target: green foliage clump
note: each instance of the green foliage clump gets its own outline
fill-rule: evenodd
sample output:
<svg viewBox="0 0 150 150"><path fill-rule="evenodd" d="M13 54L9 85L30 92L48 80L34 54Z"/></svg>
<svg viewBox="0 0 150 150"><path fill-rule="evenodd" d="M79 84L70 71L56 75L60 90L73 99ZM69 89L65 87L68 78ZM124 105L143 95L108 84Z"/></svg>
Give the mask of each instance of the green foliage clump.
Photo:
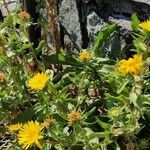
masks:
<svg viewBox="0 0 150 150"><path fill-rule="evenodd" d="M21 18L18 12L13 12L5 18L5 19L0 25L0 75L0 106L1 110L0 119L5 126L1 130L3 135L10 129L11 125L19 124L25 124L29 121L33 120L39 122L42 127L43 124L42 132L43 138L39 140L43 150L55 149L62 150L72 150L77 149L90 150L141 149L146 149L149 145L149 135L142 136L142 132L146 132L147 126L147 122L150 118L149 107L150 109L150 94L149 96L150 86L149 69L150 61L149 57L150 51L149 45L150 39L149 31L140 28L136 16L133 16L133 24L134 50L137 55L127 60L118 61L107 58L100 57L102 53L102 46L104 41L116 30L116 24L107 25L98 35L93 46L93 50L84 50L79 53L69 56L62 49L60 54L56 55L42 55L40 59L36 57L42 52L45 47L45 42L41 41L38 47L34 48L28 37L27 29L32 23L29 18ZM18 132L12 132L11 144L12 149L21 149L21 146L18 142ZM38 90L34 89L35 86L39 87L44 82L44 78L42 79L38 76L34 77L42 72L48 75L49 79L45 81L44 88ZM56 72L49 67L53 65L60 65L64 69ZM29 81L34 78L34 82L29 87ZM123 67L123 69L120 71L119 67ZM30 144L30 147L36 144ZM135 69L133 74L131 71Z"/></svg>

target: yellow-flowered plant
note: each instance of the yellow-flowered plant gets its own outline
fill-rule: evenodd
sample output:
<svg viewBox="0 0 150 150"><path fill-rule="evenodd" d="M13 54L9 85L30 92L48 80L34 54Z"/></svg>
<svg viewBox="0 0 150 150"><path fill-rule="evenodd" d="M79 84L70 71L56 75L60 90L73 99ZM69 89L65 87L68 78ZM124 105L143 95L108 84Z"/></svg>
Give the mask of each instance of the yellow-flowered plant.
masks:
<svg viewBox="0 0 150 150"><path fill-rule="evenodd" d="M47 83L49 79L49 75L45 72L41 72L43 73L38 73L33 76L33 77L28 80L28 86L33 90L38 90L36 91L43 90L45 88L46 84Z"/></svg>
<svg viewBox="0 0 150 150"><path fill-rule="evenodd" d="M53 124L54 120L54 119L49 117L49 118L44 119L44 121L42 125L44 125L42 126L47 128L49 125Z"/></svg>
<svg viewBox="0 0 150 150"><path fill-rule="evenodd" d="M137 75L141 73L142 71L144 62L143 61L142 54L136 54L138 55L134 55L133 58L130 58L127 60L124 59L119 62L117 68L117 70L121 73L125 75L129 74L132 75Z"/></svg>
<svg viewBox="0 0 150 150"><path fill-rule="evenodd" d="M19 17L22 19L30 19L31 18L30 14L25 11L23 11L19 13Z"/></svg>
<svg viewBox="0 0 150 150"><path fill-rule="evenodd" d="M22 125L22 123L16 123L18 124L13 124L9 126L8 125L8 130L11 132L15 132L21 129Z"/></svg>
<svg viewBox="0 0 150 150"><path fill-rule="evenodd" d="M147 21L141 22L139 25L141 28L145 30L150 31L150 21L149 20Z"/></svg>
<svg viewBox="0 0 150 150"><path fill-rule="evenodd" d="M79 59L82 61L89 61L91 58L91 52L88 50L83 50L83 51L79 53Z"/></svg>
<svg viewBox="0 0 150 150"><path fill-rule="evenodd" d="M40 149L44 150L55 149L86 149L94 150L97 149L109 149L113 150L120 149L128 149L141 148L142 139L149 139L148 125L149 121L150 95L149 97L150 85L150 77L149 68L150 62L149 58L150 53L149 28L149 21L144 23L139 25L137 19L133 25L136 30L132 49L134 49L137 54L130 58L121 60L117 64L116 59L123 55L122 51L115 51L114 46L119 44L110 41L117 34L113 34L116 24L108 25L103 28L94 41L92 50L84 50L74 55L75 52L67 54L68 51L62 51L58 54L51 54L47 48L47 41L41 41L37 47L30 40L27 31L31 23L29 14L17 10L4 19L0 24L0 69L2 73L0 76L0 125L4 124L0 130L0 136L6 133L7 137L7 129L11 134L9 148L13 150L26 149ZM53 80L48 72L49 67L55 72ZM113 51L106 51L109 43L111 43ZM12 122L22 122L22 124L15 124L9 125ZM6 149L5 145L1 143L0 148ZM36 117L38 121L28 121ZM141 132L144 135L141 139ZM43 21L42 24L49 22ZM46 33L43 36L50 35ZM34 76L28 76L35 73ZM45 73L41 71L47 70Z"/></svg>
<svg viewBox="0 0 150 150"><path fill-rule="evenodd" d="M67 116L67 118L70 124L71 122L71 124L79 120L81 116L80 112L76 111L71 111Z"/></svg>
<svg viewBox="0 0 150 150"><path fill-rule="evenodd" d="M36 122L30 121L29 121L26 123L21 127L17 136L18 136L18 142L22 147L23 149L27 149L32 146L35 145L39 148L42 149L42 147L39 141L39 140L43 139L42 131L43 127L39 122L35 121Z"/></svg>

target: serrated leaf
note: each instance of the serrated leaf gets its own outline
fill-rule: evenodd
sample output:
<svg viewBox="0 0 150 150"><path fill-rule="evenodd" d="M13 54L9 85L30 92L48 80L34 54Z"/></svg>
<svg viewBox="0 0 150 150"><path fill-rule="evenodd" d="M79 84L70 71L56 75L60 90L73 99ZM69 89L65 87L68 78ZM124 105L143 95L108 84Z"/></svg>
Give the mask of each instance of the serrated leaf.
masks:
<svg viewBox="0 0 150 150"><path fill-rule="evenodd" d="M114 102L125 102L124 98L120 96L116 96L116 97L111 95L108 93L105 94L106 98L106 99L110 100Z"/></svg>
<svg viewBox="0 0 150 150"><path fill-rule="evenodd" d="M126 86L129 82L131 80L126 80L120 85L122 86L118 87L117 91L117 95L118 93L119 95Z"/></svg>
<svg viewBox="0 0 150 150"><path fill-rule="evenodd" d="M35 50L35 54L38 55L41 51L42 53L42 49L43 49L45 45L45 41L44 40L40 41L40 42L38 46Z"/></svg>

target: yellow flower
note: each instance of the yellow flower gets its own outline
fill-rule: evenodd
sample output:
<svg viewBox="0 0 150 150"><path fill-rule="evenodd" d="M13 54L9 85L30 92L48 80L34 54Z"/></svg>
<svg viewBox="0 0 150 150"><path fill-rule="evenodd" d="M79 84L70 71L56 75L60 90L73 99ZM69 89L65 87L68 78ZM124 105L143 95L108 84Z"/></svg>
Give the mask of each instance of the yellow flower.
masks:
<svg viewBox="0 0 150 150"><path fill-rule="evenodd" d="M150 31L150 21L145 21L139 24L139 26L143 29L149 31Z"/></svg>
<svg viewBox="0 0 150 150"><path fill-rule="evenodd" d="M13 124L9 126L8 127L9 131L11 132L15 132L19 130L20 130L21 126L22 128L22 123L16 123L18 124Z"/></svg>
<svg viewBox="0 0 150 150"><path fill-rule="evenodd" d="M21 146L22 144L22 148L27 150L28 148L34 144L38 146L37 147L41 149L42 148L40 142L39 144L39 140L43 138L41 131L43 128L43 126L39 123L37 121L33 122L34 121L30 121L26 123L25 123L20 130L18 134L18 142Z"/></svg>
<svg viewBox="0 0 150 150"><path fill-rule="evenodd" d="M73 111L71 112L67 115L67 117L68 121L72 124L73 123L80 119L81 114L79 113L81 112Z"/></svg>
<svg viewBox="0 0 150 150"><path fill-rule="evenodd" d="M42 124L44 128L45 126L46 128L51 124L54 122L53 118L46 118L45 120L44 118L44 123Z"/></svg>
<svg viewBox="0 0 150 150"><path fill-rule="evenodd" d="M142 59L142 55L141 54L137 54L132 58L130 58L127 60L124 59L119 62L117 68L118 71L123 74L128 75L126 74L136 75L140 74L142 70L144 63Z"/></svg>
<svg viewBox="0 0 150 150"><path fill-rule="evenodd" d="M4 83L5 79L5 76L3 72L0 72L0 83Z"/></svg>
<svg viewBox="0 0 150 150"><path fill-rule="evenodd" d="M108 111L108 116L112 118L117 117L119 116L121 112L120 108L116 107L112 108Z"/></svg>
<svg viewBox="0 0 150 150"><path fill-rule="evenodd" d="M46 85L47 82L49 78L48 74L45 72L46 73L41 72L43 73L38 73L34 75L30 80L29 78L28 85L29 87L34 90L43 90L43 89Z"/></svg>
<svg viewBox="0 0 150 150"><path fill-rule="evenodd" d="M23 11L19 13L19 17L22 19L28 19L29 21L30 17L30 14L24 11Z"/></svg>
<svg viewBox="0 0 150 150"><path fill-rule="evenodd" d="M83 61L89 61L91 58L91 53L87 50L85 50L79 53L79 59Z"/></svg>

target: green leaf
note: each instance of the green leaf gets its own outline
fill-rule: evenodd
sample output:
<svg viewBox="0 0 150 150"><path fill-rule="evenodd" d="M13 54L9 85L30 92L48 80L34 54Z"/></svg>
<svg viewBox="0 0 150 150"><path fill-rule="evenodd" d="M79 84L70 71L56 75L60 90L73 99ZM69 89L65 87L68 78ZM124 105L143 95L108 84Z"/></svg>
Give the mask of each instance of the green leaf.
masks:
<svg viewBox="0 0 150 150"><path fill-rule="evenodd" d="M45 63L52 64L58 64L67 65L78 66L79 67L84 65L80 62L79 62L75 59L67 55L57 54L59 55L52 54L54 55L47 56L49 55L43 55L42 57Z"/></svg>
<svg viewBox="0 0 150 150"><path fill-rule="evenodd" d="M27 121L32 118L35 113L35 111L33 107L28 109L27 109L20 114L12 120L12 124L15 124L19 122L23 123Z"/></svg>
<svg viewBox="0 0 150 150"><path fill-rule="evenodd" d="M83 115L81 116L84 118L86 118L90 115L95 111L96 107L94 107L89 111L87 112Z"/></svg>
<svg viewBox="0 0 150 150"><path fill-rule="evenodd" d="M117 94L120 94L122 91L126 86L129 82L131 80L125 80L117 90Z"/></svg>
<svg viewBox="0 0 150 150"><path fill-rule="evenodd" d="M109 130L111 125L100 120L99 119L97 116L96 119L97 122L103 129L108 130Z"/></svg>
<svg viewBox="0 0 150 150"><path fill-rule="evenodd" d="M140 109L137 103L138 97L138 95L133 91L134 92L131 92L129 97L130 99L130 103L131 101L134 105L136 107Z"/></svg>
<svg viewBox="0 0 150 150"><path fill-rule="evenodd" d="M107 100L109 100L113 102L123 102L124 103L125 102L125 98L121 96L116 96L116 97L109 94L110 93L105 93L106 99Z"/></svg>
<svg viewBox="0 0 150 150"><path fill-rule="evenodd" d="M63 70L62 72L60 72L60 73L56 74L56 76L53 78L53 81L54 83L58 83L61 80L61 82L64 82L64 80L66 80L64 77L63 80L61 80L63 76L71 72L76 72L76 73L82 70L80 70L81 68L77 68L77 67L68 67ZM67 81L65 81L67 85L68 83L67 81L69 81L70 84L70 80L67 79ZM67 77L68 78L68 77ZM62 84L62 83L61 84Z"/></svg>
<svg viewBox="0 0 150 150"><path fill-rule="evenodd" d="M102 43L103 44L105 40L107 40L108 37L114 32L116 28L116 24L111 24L113 25L107 25L102 29L103 30L99 32L95 40L93 48L94 56L97 57L101 56L102 58L103 53L101 48L99 47L102 47Z"/></svg>
<svg viewBox="0 0 150 150"><path fill-rule="evenodd" d="M0 127L0 134L3 133L7 132L5 131L7 130L3 127Z"/></svg>
<svg viewBox="0 0 150 150"><path fill-rule="evenodd" d="M58 112L61 117L65 118L66 114L70 111L68 109L64 103L59 101L59 102L56 103L57 108Z"/></svg>
<svg viewBox="0 0 150 150"><path fill-rule="evenodd" d="M35 50L37 51L35 51L36 57L41 51L42 53L42 49L43 49L45 45L45 41L43 40L41 41L40 42L38 46Z"/></svg>
<svg viewBox="0 0 150 150"><path fill-rule="evenodd" d="M1 31L3 28L4 28L8 26L11 26L13 23L13 17L10 15L8 15L4 20L2 24L0 26Z"/></svg>
<svg viewBox="0 0 150 150"><path fill-rule="evenodd" d="M90 133L88 137L89 140L91 140L95 138L105 138L107 134L107 136L111 133L107 132L109 133L105 132L93 132L95 133Z"/></svg>
<svg viewBox="0 0 150 150"><path fill-rule="evenodd" d="M139 26L140 21L139 20L136 14L134 13L131 18L132 22L132 27L136 32Z"/></svg>

